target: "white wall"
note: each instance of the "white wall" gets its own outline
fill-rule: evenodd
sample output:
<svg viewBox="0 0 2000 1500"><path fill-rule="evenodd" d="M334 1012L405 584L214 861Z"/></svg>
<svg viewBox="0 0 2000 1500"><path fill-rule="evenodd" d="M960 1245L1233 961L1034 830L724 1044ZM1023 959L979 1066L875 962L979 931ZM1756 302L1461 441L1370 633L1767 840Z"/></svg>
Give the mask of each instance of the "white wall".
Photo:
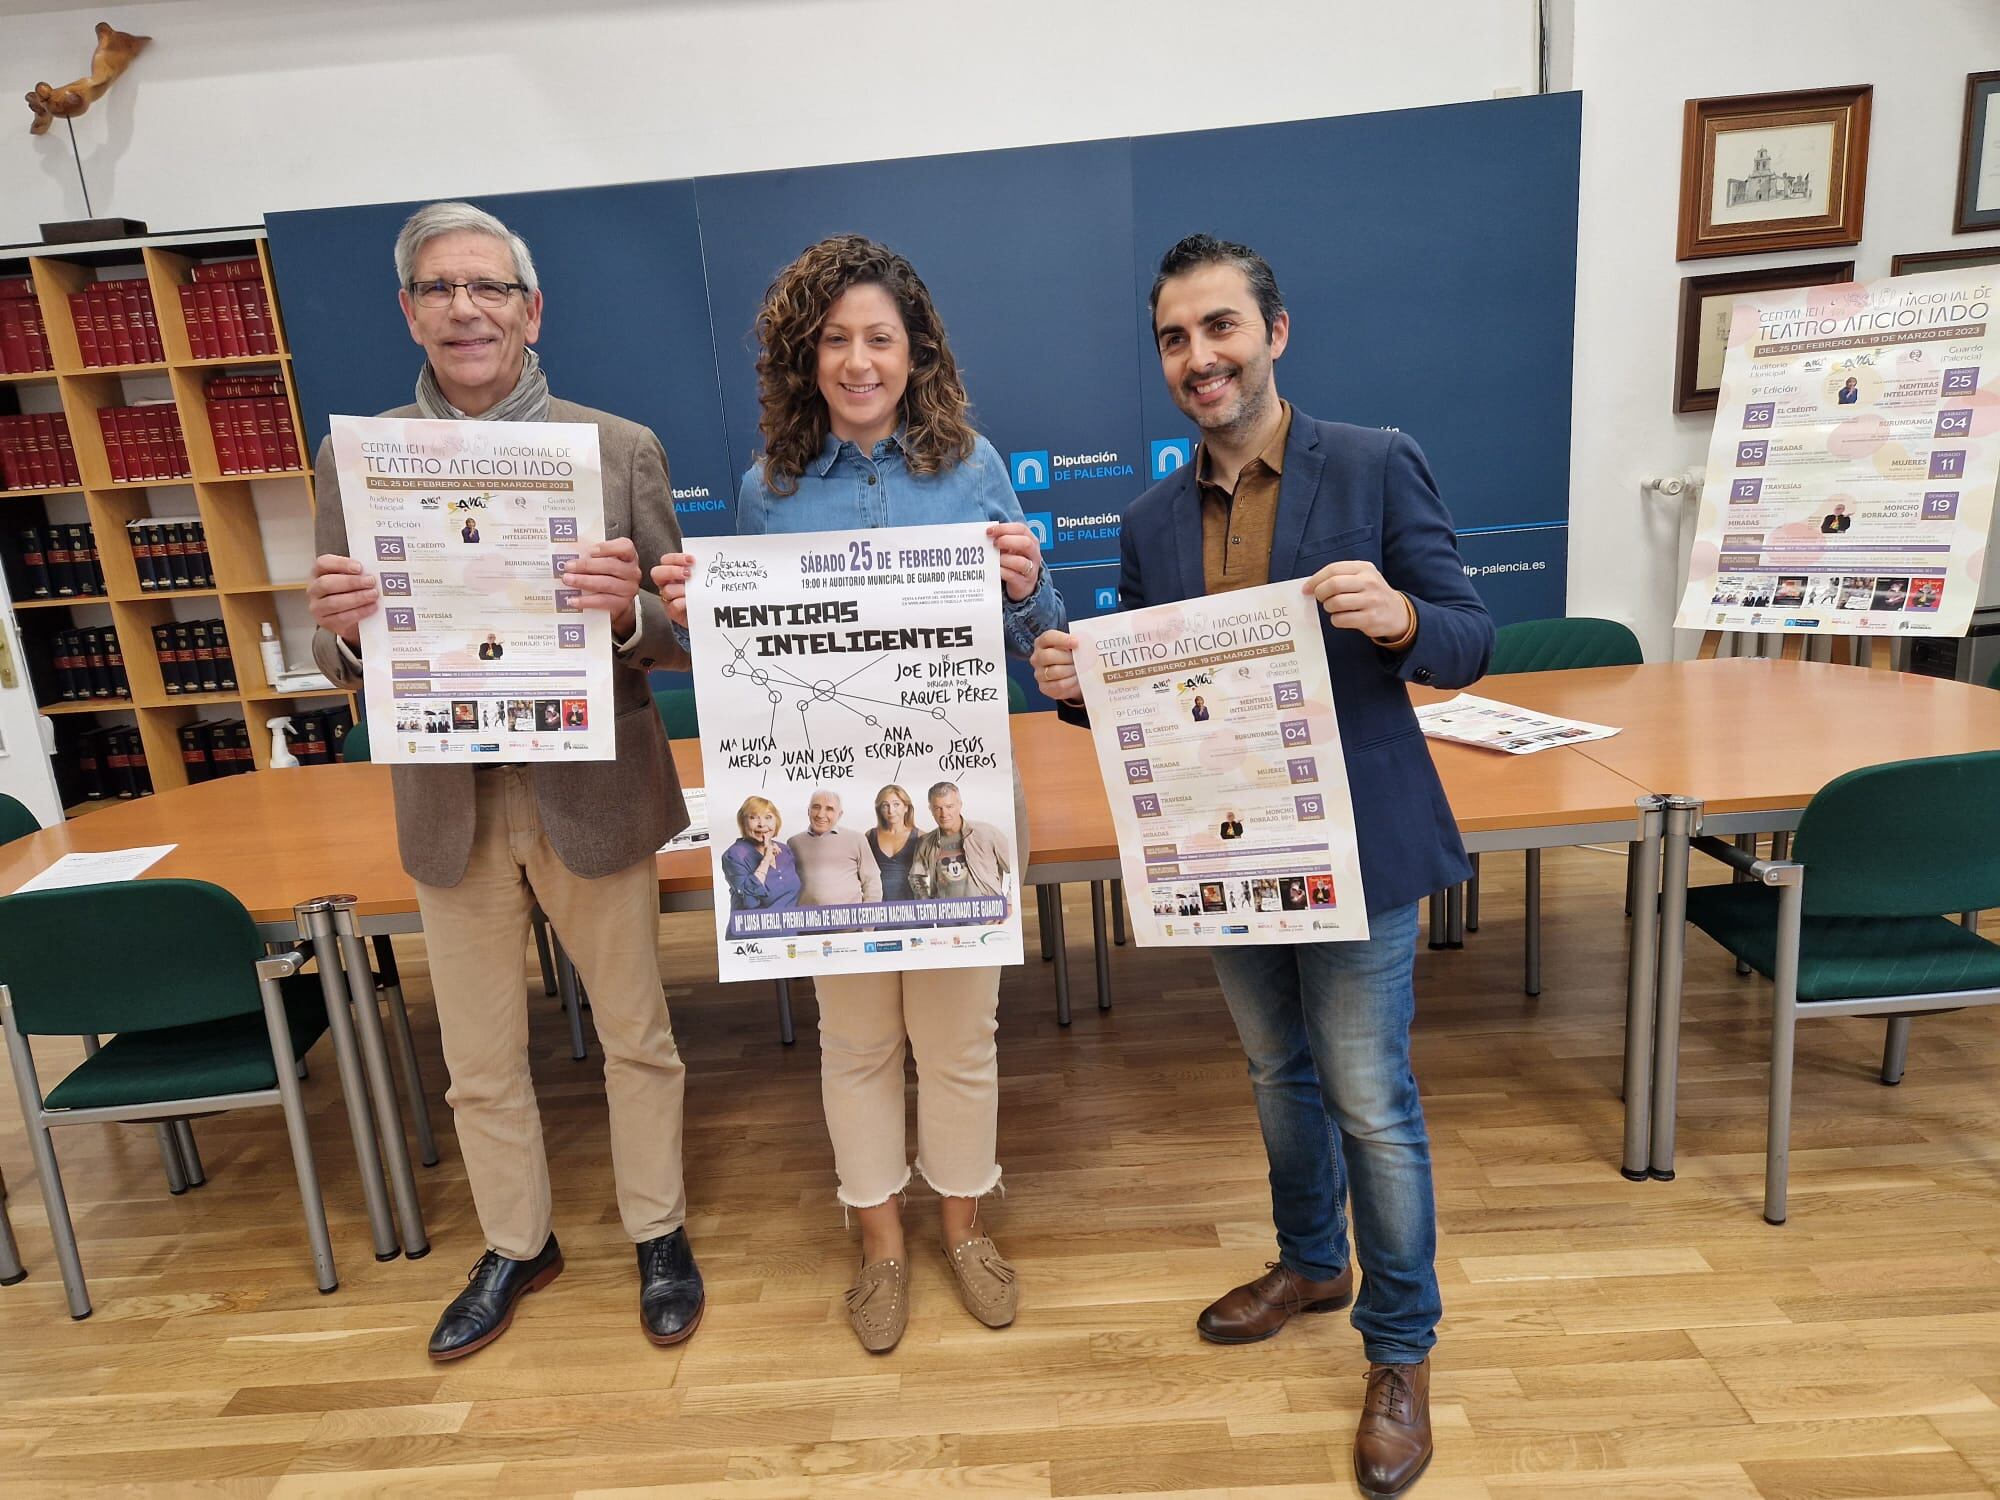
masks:
<svg viewBox="0 0 2000 1500"><path fill-rule="evenodd" d="M1679 283L1685 275L1853 258L1859 279L1888 275L1891 255L2000 242L2000 236L1951 234L1966 73L2000 67L2000 5L1991 0L1902 0L1680 0L1672 5L1574 0L1573 33L1560 37L1553 55L1584 95L1571 495L1570 612L1624 619L1639 632L1650 659L1661 659L1674 643L1671 620L1685 561L1679 545L1680 502L1641 494L1641 477L1704 465L1713 413L1673 414L1672 395ZM1675 262L1683 101L1689 98L1863 83L1874 85L1864 238L1856 247ZM1697 638L1681 632L1681 655Z"/></svg>
<svg viewBox="0 0 2000 1500"><path fill-rule="evenodd" d="M0 48L11 90L41 77L58 84L85 71L97 18L156 39L114 91L76 125L94 210L144 220L156 231L248 223L271 211L447 195L607 183L1162 132L1476 99L1534 87L1531 0L1242 0L1227 6L1180 0L592 0L563 6L532 0L216 0L81 7L76 0L0 0ZM22 104L19 125L0 132L0 244L37 238L39 222L84 214L64 129L31 141Z"/></svg>

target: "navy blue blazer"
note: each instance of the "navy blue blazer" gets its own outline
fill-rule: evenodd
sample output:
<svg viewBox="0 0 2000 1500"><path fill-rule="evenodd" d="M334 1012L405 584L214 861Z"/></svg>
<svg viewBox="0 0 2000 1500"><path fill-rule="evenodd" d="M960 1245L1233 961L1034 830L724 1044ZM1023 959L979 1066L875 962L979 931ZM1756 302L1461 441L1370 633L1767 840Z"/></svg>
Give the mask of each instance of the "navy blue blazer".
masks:
<svg viewBox="0 0 2000 1500"><path fill-rule="evenodd" d="M1336 560L1367 560L1412 601L1419 622L1416 639L1404 653L1387 653L1358 631L1334 629L1321 612L1321 624L1354 809L1364 892L1370 913L1394 910L1470 877L1469 862L1406 691L1406 681L1452 688L1468 685L1484 674L1494 642L1494 623L1462 569L1452 523L1417 443L1400 433L1316 420L1294 409L1284 460L1269 570L1270 581L1307 577ZM1143 493L1124 514L1121 535L1120 608L1141 608L1204 594L1200 499L1191 462ZM1064 718L1083 723L1081 709L1063 707Z"/></svg>

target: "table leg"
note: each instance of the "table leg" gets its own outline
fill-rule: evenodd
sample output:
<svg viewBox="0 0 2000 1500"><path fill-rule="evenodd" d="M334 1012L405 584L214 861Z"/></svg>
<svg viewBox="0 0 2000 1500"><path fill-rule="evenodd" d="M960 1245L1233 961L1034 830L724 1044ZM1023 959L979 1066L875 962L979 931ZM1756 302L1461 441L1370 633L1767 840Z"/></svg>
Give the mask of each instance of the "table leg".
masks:
<svg viewBox="0 0 2000 1500"><path fill-rule="evenodd" d="M1060 891L1060 886L1038 885L1036 889L1038 908L1038 931L1040 939L1042 960L1047 963L1055 957L1054 918L1052 911L1053 899Z"/></svg>
<svg viewBox="0 0 2000 1500"><path fill-rule="evenodd" d="M1098 1009L1103 1012L1111 1008L1110 981L1105 882L1093 880L1090 885L1092 905L1093 939Z"/></svg>
<svg viewBox="0 0 2000 1500"><path fill-rule="evenodd" d="M1654 1041L1654 1076L1649 1176L1667 1182L1674 1178L1675 1122L1683 974L1686 942L1685 915L1691 834L1702 804L1696 798L1668 797L1662 851L1662 888L1660 912L1658 993Z"/></svg>
<svg viewBox="0 0 2000 1500"><path fill-rule="evenodd" d="M416 1185L414 1169L402 1124L395 1078L374 986L374 975L366 942L360 933L353 897L329 897L328 901L346 964L359 1041L406 1257L412 1259L422 1258L430 1249Z"/></svg>
<svg viewBox="0 0 2000 1500"><path fill-rule="evenodd" d="M1469 857L1472 873L1471 878L1466 885L1465 908L1465 931L1475 934L1479 929L1479 906L1481 875L1481 855L1473 852Z"/></svg>
<svg viewBox="0 0 2000 1500"><path fill-rule="evenodd" d="M779 1018L781 1044L787 1046L793 1045L795 1041L794 1021L791 1002L791 988L789 979L779 979L774 982Z"/></svg>
<svg viewBox="0 0 2000 1500"><path fill-rule="evenodd" d="M1538 997L1541 991L1541 849L1525 850L1524 877L1524 990L1531 997Z"/></svg>
<svg viewBox="0 0 2000 1500"><path fill-rule="evenodd" d="M1120 946L1127 944L1127 927L1124 891L1122 879L1113 879L1110 884L1112 907L1112 932L1114 944Z"/></svg>
<svg viewBox="0 0 2000 1500"><path fill-rule="evenodd" d="M1624 1063L1624 1144L1621 1172L1629 1181L1646 1180L1650 1146L1651 1098L1659 927L1659 887L1661 862L1664 798L1639 798L1641 838L1630 846L1628 888L1630 892L1629 976Z"/></svg>
<svg viewBox="0 0 2000 1500"><path fill-rule="evenodd" d="M1050 894L1049 907L1048 942L1052 949L1055 972L1058 1023L1062 1026L1069 1026L1072 1020L1064 914L1060 885L1047 888Z"/></svg>
<svg viewBox="0 0 2000 1500"><path fill-rule="evenodd" d="M324 899L298 904L294 909L298 932L312 944L328 1020L339 1080L356 1155L377 1259L384 1262L401 1254L388 1198L369 1095L364 1079L330 905Z"/></svg>
<svg viewBox="0 0 2000 1500"><path fill-rule="evenodd" d="M1460 883L1446 887L1444 892L1445 906L1445 945L1446 949L1463 950L1465 933L1465 885Z"/></svg>
<svg viewBox="0 0 2000 1500"><path fill-rule="evenodd" d="M1433 892L1428 898L1428 911L1430 930L1428 945L1433 951L1446 947L1446 925L1445 904L1442 892Z"/></svg>

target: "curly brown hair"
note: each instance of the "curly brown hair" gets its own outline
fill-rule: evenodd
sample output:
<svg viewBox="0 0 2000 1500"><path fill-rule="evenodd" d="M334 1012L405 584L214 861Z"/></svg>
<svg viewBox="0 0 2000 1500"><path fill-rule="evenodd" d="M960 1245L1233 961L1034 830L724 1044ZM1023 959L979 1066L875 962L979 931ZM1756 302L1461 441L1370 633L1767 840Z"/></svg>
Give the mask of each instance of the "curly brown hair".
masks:
<svg viewBox="0 0 2000 1500"><path fill-rule="evenodd" d="M896 303L909 339L911 369L902 404L905 460L913 474L940 473L971 457L977 435L969 420L969 401L939 316L925 284L905 257L861 235L838 235L813 244L779 274L767 290L756 321L764 483L774 496L793 495L805 466L820 453L830 426L826 403L818 388L819 335L833 302L855 285L879 285Z"/></svg>

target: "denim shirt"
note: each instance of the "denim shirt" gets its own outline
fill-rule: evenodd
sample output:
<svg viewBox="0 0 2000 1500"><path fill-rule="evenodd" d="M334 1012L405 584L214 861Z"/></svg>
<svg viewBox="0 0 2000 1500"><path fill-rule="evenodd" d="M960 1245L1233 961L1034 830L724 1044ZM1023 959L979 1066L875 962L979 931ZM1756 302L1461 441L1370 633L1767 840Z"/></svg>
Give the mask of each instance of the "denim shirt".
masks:
<svg viewBox="0 0 2000 1500"><path fill-rule="evenodd" d="M977 436L971 457L945 471L928 475L913 474L908 468L898 432L865 454L854 444L829 434L819 455L808 463L792 496L774 497L764 484L760 466L753 466L741 479L737 515L738 534L860 530L872 528L971 522L1023 522L1024 516L1002 459L984 436ZM1026 659L1039 633L1066 625L1066 607L1045 564L1035 592L1019 603L1003 594L1003 631L1008 653Z"/></svg>

